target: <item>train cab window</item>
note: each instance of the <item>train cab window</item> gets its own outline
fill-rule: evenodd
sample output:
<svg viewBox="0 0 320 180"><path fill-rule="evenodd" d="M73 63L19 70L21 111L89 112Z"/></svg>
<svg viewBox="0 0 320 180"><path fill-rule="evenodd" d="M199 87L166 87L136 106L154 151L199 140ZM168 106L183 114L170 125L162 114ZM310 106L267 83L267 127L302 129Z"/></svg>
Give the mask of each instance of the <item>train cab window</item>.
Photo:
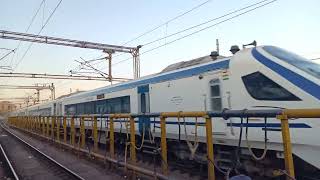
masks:
<svg viewBox="0 0 320 180"><path fill-rule="evenodd" d="M211 110L214 111L221 111L222 109L222 101L220 89L220 83L219 79L215 79L210 81L210 98Z"/></svg>
<svg viewBox="0 0 320 180"><path fill-rule="evenodd" d="M248 92L253 98L258 100L275 101L300 101L301 99L297 97L284 88L267 77L261 73L259 72L255 72L253 73L242 77L243 82Z"/></svg>

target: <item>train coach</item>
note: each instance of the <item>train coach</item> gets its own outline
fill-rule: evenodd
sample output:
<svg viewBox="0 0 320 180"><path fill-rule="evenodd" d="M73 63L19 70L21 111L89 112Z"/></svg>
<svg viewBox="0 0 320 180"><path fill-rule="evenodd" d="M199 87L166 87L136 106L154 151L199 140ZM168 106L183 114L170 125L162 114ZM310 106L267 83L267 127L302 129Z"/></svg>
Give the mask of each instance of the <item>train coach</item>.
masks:
<svg viewBox="0 0 320 180"><path fill-rule="evenodd" d="M159 73L122 83L112 85L58 99L49 103L33 106L17 111L15 115L81 115L127 113L169 112L186 111L221 111L225 109L275 109L298 108L320 108L320 65L286 50L273 46L259 46L240 50L237 46L233 46L232 51L233 55L229 57L223 57L214 52L210 55L193 60L174 64L169 66ZM213 130L216 158L215 162L223 169L228 169L232 163L232 151L238 144L241 128L246 128L248 132L242 140L241 158L245 163L244 168L252 173L258 173L264 176L273 176L271 173L274 163L283 157L282 151L281 126L279 121L275 119L268 119L268 122L259 118L250 118L245 124L240 118L231 118L227 119L217 118L214 122ZM320 128L320 122L315 119L304 119L300 118L290 123L290 131L292 135L292 143L295 162L301 171L315 172L319 173L320 163L319 157L320 151L320 142L317 138ZM201 154L201 143L205 143L205 128L198 127L195 134L194 124L186 120L182 125L175 119L167 121L168 150L183 163L190 161L206 162L206 153ZM152 124L159 123L158 119L145 118L137 120L136 132L141 135L148 131L152 133L155 137L159 137L159 130ZM185 140L184 132L193 139L196 133L200 145L198 154L192 157L189 146L179 143L181 139ZM259 160L247 147L251 147L258 154L266 155L264 159L258 163L252 160L252 156ZM121 133L122 124L115 124L115 131ZM106 127L102 124L97 124L102 129Z"/></svg>

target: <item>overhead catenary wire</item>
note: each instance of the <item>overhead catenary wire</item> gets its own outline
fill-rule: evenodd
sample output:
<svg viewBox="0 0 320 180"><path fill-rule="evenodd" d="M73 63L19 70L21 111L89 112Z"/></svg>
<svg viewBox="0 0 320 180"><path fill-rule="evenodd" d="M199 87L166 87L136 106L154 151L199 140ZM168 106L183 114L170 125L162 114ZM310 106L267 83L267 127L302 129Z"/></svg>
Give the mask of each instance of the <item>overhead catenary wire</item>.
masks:
<svg viewBox="0 0 320 180"><path fill-rule="evenodd" d="M7 53L3 56L0 58L0 61L7 57L8 56L12 53L14 53L16 49L15 49L11 50L11 51Z"/></svg>
<svg viewBox="0 0 320 180"><path fill-rule="evenodd" d="M143 46L146 46L169 37L171 37L190 30L204 25L222 18L227 17L233 14L237 14L228 18L218 22L212 25L207 26L203 28L178 38L161 45L155 47L145 51L140 54L140 55L148 53L165 46L190 36L196 34L205 30L226 22L243 15L262 7L277 1L278 0L271 0L273 1L268 0L264 0L258 2L230 12L221 16L214 18L202 23L196 25L177 32L161 38L152 41L144 44ZM112 66L122 63L131 59L131 57L130 57L112 64ZM100 63L102 62L98 62L93 65L95 65ZM245 9L250 9L248 10ZM240 13L237 12L242 12Z"/></svg>
<svg viewBox="0 0 320 180"><path fill-rule="evenodd" d="M173 43L180 40L198 33L208 29L214 27L218 25L236 18L248 13L255 10L263 7L270 4L275 2L279 0L273 0L268 2L250 9L243 12L235 15L223 20L216 23L212 25L207 26L203 28L188 34L170 41L165 44L160 45L145 51L140 54L140 55L145 54L160 48ZM127 58L113 64L113 66L117 64L119 64L128 60L132 58ZM266 0L262 1L260 2L263 2L268 1ZM257 4L256 2L255 4ZM250 7L252 7L251 5Z"/></svg>
<svg viewBox="0 0 320 180"><path fill-rule="evenodd" d="M40 34L46 26L56 11L62 2L62 0L60 0L54 9L46 20L45 22L37 34L37 36L40 35ZM19 65L22 61L28 52L31 48L33 44L33 42L31 42L27 49L24 53L22 57L18 62L14 68L13 67L14 71ZM36 38L35 36L34 40Z"/></svg>
<svg viewBox="0 0 320 180"><path fill-rule="evenodd" d="M171 34L164 37L159 38L151 41L144 44L142 45L145 46L146 46L154 43L165 39L182 33L193 29L204 25L209 23L223 18L239 12L244 10L258 5L271 0L263 0L256 3L250 5L233 11L218 17L216 17L207 21L201 23L190 27L177 32Z"/></svg>
<svg viewBox="0 0 320 180"><path fill-rule="evenodd" d="M206 1L201 3L187 11L184 12L174 17L159 25L145 32L130 40L124 43L123 45L125 45L142 37L152 32L153 32L161 27L166 25L171 22L176 21L174 20L178 19L183 16L201 7L211 1L212 0L208 0Z"/></svg>
<svg viewBox="0 0 320 180"><path fill-rule="evenodd" d="M160 28L163 26L167 26L169 22L170 23L184 16L201 7L213 0L208 0L199 4L184 12L178 15L155 27L145 32L130 40L129 40L122 44L123 45L125 45L138 39L146 35L151 33ZM105 58L100 56L100 57L91 60L87 60L89 61L87 62L100 61L91 65L96 65L101 64ZM112 57L114 58L119 57L125 54L126 53L121 53L114 56ZM82 66L78 66L78 69L82 68L80 67Z"/></svg>
<svg viewBox="0 0 320 180"><path fill-rule="evenodd" d="M0 48L0 50L3 50L12 51L12 49L6 48Z"/></svg>

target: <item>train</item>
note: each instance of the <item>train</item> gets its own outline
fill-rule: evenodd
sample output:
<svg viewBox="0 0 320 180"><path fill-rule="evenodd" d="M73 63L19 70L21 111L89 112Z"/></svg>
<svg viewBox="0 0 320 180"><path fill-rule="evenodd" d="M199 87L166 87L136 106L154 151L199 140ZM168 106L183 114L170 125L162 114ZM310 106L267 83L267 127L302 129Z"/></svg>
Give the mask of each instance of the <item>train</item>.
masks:
<svg viewBox="0 0 320 180"><path fill-rule="evenodd" d="M59 116L68 115L131 113L171 112L184 111L221 111L225 109L253 109L320 108L320 65L287 50L274 46L260 46L248 47L241 49L237 46L231 46L232 56L224 57L215 52L203 57L170 65L158 73L125 82L119 83L57 99L53 101L28 107L11 113L18 116L33 115L55 115ZM249 129L247 137L242 139L240 158L244 163L243 167L247 172L267 177L274 177L274 164L283 161L283 155L281 131L281 123L276 119L268 119L267 123L261 118L251 118L248 123L243 124L239 118L215 118L213 130L215 149L215 163L222 169L227 170L231 165L233 156L232 152L238 145L240 129L244 126ZM316 119L306 119L300 118L290 122L290 129L294 159L298 170L307 178L306 173L315 178L314 173L319 173L320 165L320 141L317 137L320 129L320 121ZM206 162L205 152L201 155L201 146L197 154L191 158L189 146L180 142L184 137L178 129L179 123L176 119L167 124L168 149L179 161L185 164L190 161ZM157 139L160 135L159 130L154 127L150 121L137 121L136 132L141 135L148 128ZM266 149L268 150L265 160L255 161L247 147L249 145L257 153L263 154ZM205 143L205 128L198 127L197 134L200 145ZM195 134L193 124L190 123L181 128L191 136ZM115 124L115 132L121 133L122 124ZM269 131L266 138L265 131Z"/></svg>

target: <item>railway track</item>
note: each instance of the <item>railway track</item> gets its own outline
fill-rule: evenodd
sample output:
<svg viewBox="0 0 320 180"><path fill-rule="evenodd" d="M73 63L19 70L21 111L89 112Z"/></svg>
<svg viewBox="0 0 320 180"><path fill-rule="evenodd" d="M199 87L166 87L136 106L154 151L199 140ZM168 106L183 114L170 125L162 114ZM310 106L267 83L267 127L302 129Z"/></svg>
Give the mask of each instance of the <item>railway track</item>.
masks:
<svg viewBox="0 0 320 180"><path fill-rule="evenodd" d="M12 132L1 123L1 137L0 142L4 148L1 148L2 154L6 151L8 154L5 155L6 161L10 163L9 167L11 170L11 179L30 179L34 180L41 179L51 180L55 179L70 180L83 180L85 179L73 171L61 164L54 159L22 139ZM16 171L13 171L15 167Z"/></svg>
<svg viewBox="0 0 320 180"><path fill-rule="evenodd" d="M15 180L19 180L19 178L8 157L6 153L1 144L0 145L0 150L1 152L0 159L3 169L1 170L3 170L2 174L2 178L7 179Z"/></svg>

